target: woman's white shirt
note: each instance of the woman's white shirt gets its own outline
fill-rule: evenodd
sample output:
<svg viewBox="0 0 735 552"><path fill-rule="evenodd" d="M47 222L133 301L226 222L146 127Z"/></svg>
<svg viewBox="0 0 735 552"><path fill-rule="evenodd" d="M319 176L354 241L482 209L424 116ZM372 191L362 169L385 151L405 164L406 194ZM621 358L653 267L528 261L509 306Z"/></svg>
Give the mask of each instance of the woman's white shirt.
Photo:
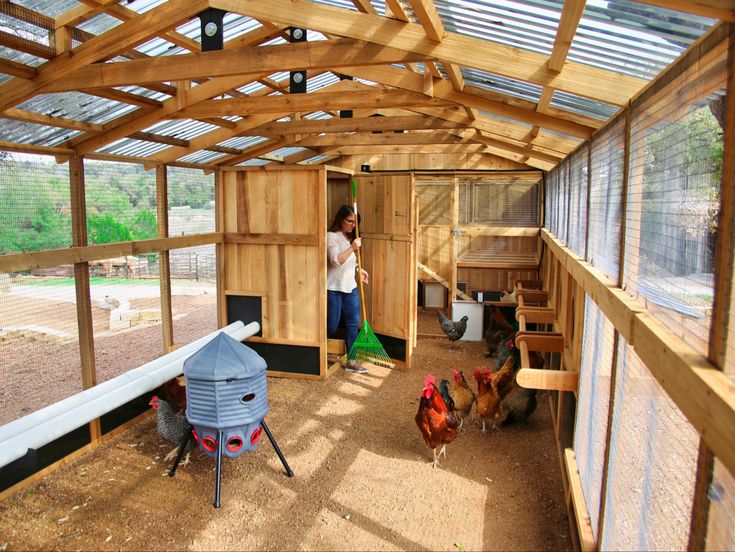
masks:
<svg viewBox="0 0 735 552"><path fill-rule="evenodd" d="M327 285L327 290L349 293L353 291L357 286L355 275L356 274L357 262L355 254L350 254L345 262L340 265L338 259L339 254L350 246L350 240L340 231L327 233L328 278Z"/></svg>

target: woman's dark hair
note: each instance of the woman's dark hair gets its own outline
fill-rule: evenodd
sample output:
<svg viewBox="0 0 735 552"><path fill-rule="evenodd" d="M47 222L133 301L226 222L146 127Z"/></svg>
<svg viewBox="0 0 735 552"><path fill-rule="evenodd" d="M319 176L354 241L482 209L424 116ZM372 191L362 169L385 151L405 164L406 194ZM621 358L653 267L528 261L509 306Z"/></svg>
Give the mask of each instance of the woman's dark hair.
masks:
<svg viewBox="0 0 735 552"><path fill-rule="evenodd" d="M355 214L352 206L345 204L339 208L332 223L327 230L330 232L336 232L341 231L341 227L342 221L346 219L349 216ZM356 230L354 226L351 232L348 236L351 243L356 237ZM357 219L358 225L362 219L358 213Z"/></svg>

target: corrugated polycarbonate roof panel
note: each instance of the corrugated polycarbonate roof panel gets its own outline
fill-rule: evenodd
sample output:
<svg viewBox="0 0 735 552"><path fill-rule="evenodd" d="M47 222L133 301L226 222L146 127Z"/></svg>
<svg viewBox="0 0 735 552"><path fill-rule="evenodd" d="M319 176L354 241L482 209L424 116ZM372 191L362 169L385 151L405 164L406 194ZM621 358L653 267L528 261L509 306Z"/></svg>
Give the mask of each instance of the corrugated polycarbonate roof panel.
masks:
<svg viewBox="0 0 735 552"><path fill-rule="evenodd" d="M18 109L30 111L46 115L71 119L96 124L103 124L112 119L136 109L135 106L114 101L108 99L77 92L68 92L64 93L55 93L38 95L18 105Z"/></svg>
<svg viewBox="0 0 735 552"><path fill-rule="evenodd" d="M227 140L223 141L218 144L225 147L238 148L236 149L244 150L252 147L258 144L266 141L266 138L258 136L242 136L238 137L234 137Z"/></svg>
<svg viewBox="0 0 735 552"><path fill-rule="evenodd" d="M436 7L446 30L540 53L550 54L556 32L556 27L559 17L559 10L544 9L521 2L513 2L500 0L486 1L434 0Z"/></svg>
<svg viewBox="0 0 735 552"><path fill-rule="evenodd" d="M216 160L227 156L228 155L218 152L214 152L204 150L195 152L179 159L176 161L191 163L207 164L212 162Z"/></svg>
<svg viewBox="0 0 735 552"><path fill-rule="evenodd" d="M618 112L617 107L579 96L556 90L553 95L552 100L550 105L555 108L603 120L607 120Z"/></svg>
<svg viewBox="0 0 735 552"><path fill-rule="evenodd" d="M239 163L234 166L263 166L272 163L272 161L258 158L252 158L240 163Z"/></svg>
<svg viewBox="0 0 735 552"><path fill-rule="evenodd" d="M463 67L461 71L466 84L472 85L487 90L510 95L537 103L539 99L542 88L541 86L518 80L512 79L498 75L465 67Z"/></svg>
<svg viewBox="0 0 735 552"><path fill-rule="evenodd" d="M50 146L55 146L71 138L80 134L80 132L68 129L10 120L2 120L2 125L0 125L0 141L4 141L23 144Z"/></svg>
<svg viewBox="0 0 735 552"><path fill-rule="evenodd" d="M97 150L103 153L110 153L119 155L123 155L139 157L147 157L171 147L170 145L128 138L124 138Z"/></svg>
<svg viewBox="0 0 735 552"><path fill-rule="evenodd" d="M67 11L77 7L81 4L76 0L14 0L14 3L44 14L45 15L55 18Z"/></svg>

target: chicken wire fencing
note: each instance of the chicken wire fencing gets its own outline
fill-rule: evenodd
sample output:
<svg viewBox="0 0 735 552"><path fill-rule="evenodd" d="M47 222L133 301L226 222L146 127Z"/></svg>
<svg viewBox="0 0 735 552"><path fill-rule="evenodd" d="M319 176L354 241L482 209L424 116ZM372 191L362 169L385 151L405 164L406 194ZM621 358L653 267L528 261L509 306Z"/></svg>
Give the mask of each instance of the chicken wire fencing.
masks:
<svg viewBox="0 0 735 552"><path fill-rule="evenodd" d="M583 146L576 150L571 156L568 167L569 204L568 215L568 237L567 241L569 248L582 258L586 258L587 212L587 189L589 165L588 160L588 146Z"/></svg>
<svg viewBox="0 0 735 552"><path fill-rule="evenodd" d="M450 181L417 181L415 186L418 197L419 209L419 225L452 225L452 215L450 209L453 183Z"/></svg>
<svg viewBox="0 0 735 552"><path fill-rule="evenodd" d="M514 175L499 174L475 179L459 179L459 224L480 224L503 227L536 227L540 226L539 199L541 178L539 174L528 175L524 174Z"/></svg>
<svg viewBox="0 0 735 552"><path fill-rule="evenodd" d="M73 266L67 265L0 274L0 424L7 423L82 390ZM48 249L68 248L72 243L69 170L67 164L57 164L51 157L3 152L0 156L0 254L26 253ZM59 370L58 359L65 359L70 366L69 375ZM38 381L46 382L43 393L38 392Z"/></svg>
<svg viewBox="0 0 735 552"><path fill-rule="evenodd" d="M587 260L617 283L619 275L619 263L620 237L625 145L625 121L620 119L595 137L591 146L589 207Z"/></svg>
<svg viewBox="0 0 735 552"><path fill-rule="evenodd" d="M575 426L574 449L583 491L592 529L595 539L599 539L599 519L604 465L606 452L608 417L610 398L615 332L613 325L590 297L586 295L582 357L581 361Z"/></svg>
<svg viewBox="0 0 735 552"><path fill-rule="evenodd" d="M725 119L725 104L727 47L724 42L704 54L659 91L642 100L632 111L630 164L627 200L624 279L627 291L640 299L655 316L700 353L707 355L714 290L714 264L719 210Z"/></svg>
<svg viewBox="0 0 735 552"><path fill-rule="evenodd" d="M697 466L699 435L621 335L618 340L614 407L609 452L608 476L600 550L687 550Z"/></svg>

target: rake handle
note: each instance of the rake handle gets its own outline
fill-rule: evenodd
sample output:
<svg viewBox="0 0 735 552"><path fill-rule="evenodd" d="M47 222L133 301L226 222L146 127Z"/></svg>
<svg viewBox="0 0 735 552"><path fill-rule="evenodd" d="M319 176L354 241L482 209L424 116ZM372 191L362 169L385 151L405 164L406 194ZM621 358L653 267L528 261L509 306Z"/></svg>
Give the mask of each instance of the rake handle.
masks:
<svg viewBox="0 0 735 552"><path fill-rule="evenodd" d="M362 273L362 266L360 248L356 248L356 252L358 267L358 281L360 292L361 309L363 320L367 320ZM352 181L353 197L353 209L355 217L355 229L356 239L359 239L358 210L357 212L357 199L356 184L354 180Z"/></svg>

